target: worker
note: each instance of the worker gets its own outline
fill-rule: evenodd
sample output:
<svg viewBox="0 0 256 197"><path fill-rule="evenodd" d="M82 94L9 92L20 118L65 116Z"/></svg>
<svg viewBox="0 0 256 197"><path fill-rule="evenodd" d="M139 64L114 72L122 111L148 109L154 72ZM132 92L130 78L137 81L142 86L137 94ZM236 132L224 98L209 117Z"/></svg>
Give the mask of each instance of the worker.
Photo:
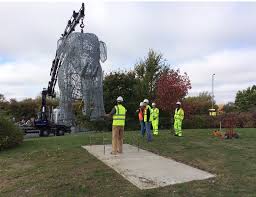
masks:
<svg viewBox="0 0 256 197"><path fill-rule="evenodd" d="M176 105L175 113L174 118L174 124L175 136L177 136L181 137L182 135L182 122L184 118L184 111L181 107L181 102L177 102Z"/></svg>
<svg viewBox="0 0 256 197"><path fill-rule="evenodd" d="M159 119L159 110L156 106L156 103L152 103L152 114L153 118L152 123L153 131L153 135L158 135L158 131Z"/></svg>
<svg viewBox="0 0 256 197"><path fill-rule="evenodd" d="M151 129L152 115L152 110L149 104L149 100L148 99L144 99L143 103L145 108L144 113L144 117L145 127L147 135L147 140L148 142L152 141Z"/></svg>
<svg viewBox="0 0 256 197"><path fill-rule="evenodd" d="M115 155L118 153L122 153L123 151L123 139L124 133L125 119L127 110L126 109L122 104L123 102L123 98L120 96L119 96L116 101L117 101L117 105L115 105L111 111L108 115L108 116L112 116L113 120L112 127L112 150L111 154Z"/></svg>
<svg viewBox="0 0 256 197"><path fill-rule="evenodd" d="M144 114L144 110L145 108L143 102L140 102L140 104L139 109L135 112L138 112L138 116L140 124L140 129L142 137L144 137L145 133L145 129Z"/></svg>

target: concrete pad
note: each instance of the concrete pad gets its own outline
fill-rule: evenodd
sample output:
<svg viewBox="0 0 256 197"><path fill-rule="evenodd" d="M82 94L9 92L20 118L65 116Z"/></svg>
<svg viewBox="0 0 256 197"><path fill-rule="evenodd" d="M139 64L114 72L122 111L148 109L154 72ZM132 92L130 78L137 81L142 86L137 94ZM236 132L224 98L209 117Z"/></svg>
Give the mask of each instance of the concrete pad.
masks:
<svg viewBox="0 0 256 197"><path fill-rule="evenodd" d="M102 161L107 165L112 168L137 187L141 189L150 189L174 184L187 182L195 180L202 180L214 177L215 175L209 173L189 166L171 159L166 158L145 150L139 149L139 153L137 147L128 144L124 144L123 150L124 150L123 154L116 155L111 155L111 145L105 145L105 155L104 152L104 145L100 145L82 146L84 148L90 153Z"/></svg>

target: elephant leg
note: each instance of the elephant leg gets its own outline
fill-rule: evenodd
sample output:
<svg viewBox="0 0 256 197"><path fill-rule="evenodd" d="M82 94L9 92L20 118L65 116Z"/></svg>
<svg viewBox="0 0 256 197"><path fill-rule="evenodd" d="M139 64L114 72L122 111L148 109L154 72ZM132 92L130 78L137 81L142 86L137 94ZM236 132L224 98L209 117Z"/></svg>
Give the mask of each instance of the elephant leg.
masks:
<svg viewBox="0 0 256 197"><path fill-rule="evenodd" d="M96 86L96 88L95 86L93 90L92 101L94 106L93 111L92 109L91 119L102 119L105 113L103 101L103 90L102 86Z"/></svg>
<svg viewBox="0 0 256 197"><path fill-rule="evenodd" d="M70 126L73 124L74 116L73 117L72 102L72 92L74 88L71 82L71 77L69 73L68 72L69 70L66 64L64 64L59 73L58 77L58 81L60 92L60 120L62 124Z"/></svg>
<svg viewBox="0 0 256 197"><path fill-rule="evenodd" d="M69 125L70 127L73 123L73 118L74 120L72 109L72 92L65 90L67 89L62 90L60 89L61 94L60 99L60 121L65 125Z"/></svg>
<svg viewBox="0 0 256 197"><path fill-rule="evenodd" d="M83 110L83 114L87 116L89 118L90 118L91 112L91 94L92 94L91 90L90 86L91 88L91 82L92 84L91 80L82 79L82 85L81 90L82 90L81 94L82 92L82 97L84 104Z"/></svg>
<svg viewBox="0 0 256 197"><path fill-rule="evenodd" d="M84 78L83 82L82 95L83 95L84 107L83 111L86 116L91 120L96 120L101 119L104 114L105 114L103 102L103 90L102 85L97 87L94 79L86 80Z"/></svg>

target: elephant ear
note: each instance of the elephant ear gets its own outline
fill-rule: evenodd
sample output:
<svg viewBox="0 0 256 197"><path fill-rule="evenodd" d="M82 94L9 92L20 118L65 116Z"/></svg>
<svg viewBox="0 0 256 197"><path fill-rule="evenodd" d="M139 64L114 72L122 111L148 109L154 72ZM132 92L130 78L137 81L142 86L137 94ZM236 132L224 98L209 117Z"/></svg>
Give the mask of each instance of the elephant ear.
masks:
<svg viewBox="0 0 256 197"><path fill-rule="evenodd" d="M104 42L100 41L100 58L101 62L103 62L104 63L107 59L107 51L106 44Z"/></svg>

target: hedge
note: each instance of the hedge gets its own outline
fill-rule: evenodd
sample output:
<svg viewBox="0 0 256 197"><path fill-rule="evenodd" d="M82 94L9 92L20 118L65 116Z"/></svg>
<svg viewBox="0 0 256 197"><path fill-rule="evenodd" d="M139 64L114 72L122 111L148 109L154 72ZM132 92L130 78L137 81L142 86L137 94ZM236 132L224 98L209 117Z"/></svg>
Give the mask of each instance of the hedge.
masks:
<svg viewBox="0 0 256 197"><path fill-rule="evenodd" d="M22 143L23 141L23 134L21 130L13 123L11 121L4 117L0 116L0 150L1 150L9 148L14 147Z"/></svg>
<svg viewBox="0 0 256 197"><path fill-rule="evenodd" d="M189 117L185 117L185 118L182 125L184 129L198 129L215 128L219 128L221 122L223 128L227 128L231 126L229 121L235 125L231 125L235 128L256 128L256 112L238 112L236 113L227 113L219 115L215 117L207 115L208 114L202 115L190 115ZM172 117L161 117L160 115L159 124L159 129L168 129L173 128L173 121L174 121ZM138 130L140 129L140 125L137 119L128 119L126 122L126 130Z"/></svg>
<svg viewBox="0 0 256 197"><path fill-rule="evenodd" d="M182 127L185 129L198 129L215 128L219 128L220 122L222 123L222 127L225 128L230 127L230 121L231 119L234 123L233 127L240 128L251 128L256 127L256 113L248 112L242 112L238 113L228 113L216 116L217 117L210 116L206 114L204 115L195 115L185 116ZM106 131L111 131L112 127L112 121L110 120L104 120L106 121L94 122L85 124L85 128L86 126L89 130ZM127 117L126 122L125 130L127 131L134 130L140 130L140 124L136 115L135 117ZM169 129L173 128L173 119L171 116L167 117L160 116L159 123L159 129Z"/></svg>

